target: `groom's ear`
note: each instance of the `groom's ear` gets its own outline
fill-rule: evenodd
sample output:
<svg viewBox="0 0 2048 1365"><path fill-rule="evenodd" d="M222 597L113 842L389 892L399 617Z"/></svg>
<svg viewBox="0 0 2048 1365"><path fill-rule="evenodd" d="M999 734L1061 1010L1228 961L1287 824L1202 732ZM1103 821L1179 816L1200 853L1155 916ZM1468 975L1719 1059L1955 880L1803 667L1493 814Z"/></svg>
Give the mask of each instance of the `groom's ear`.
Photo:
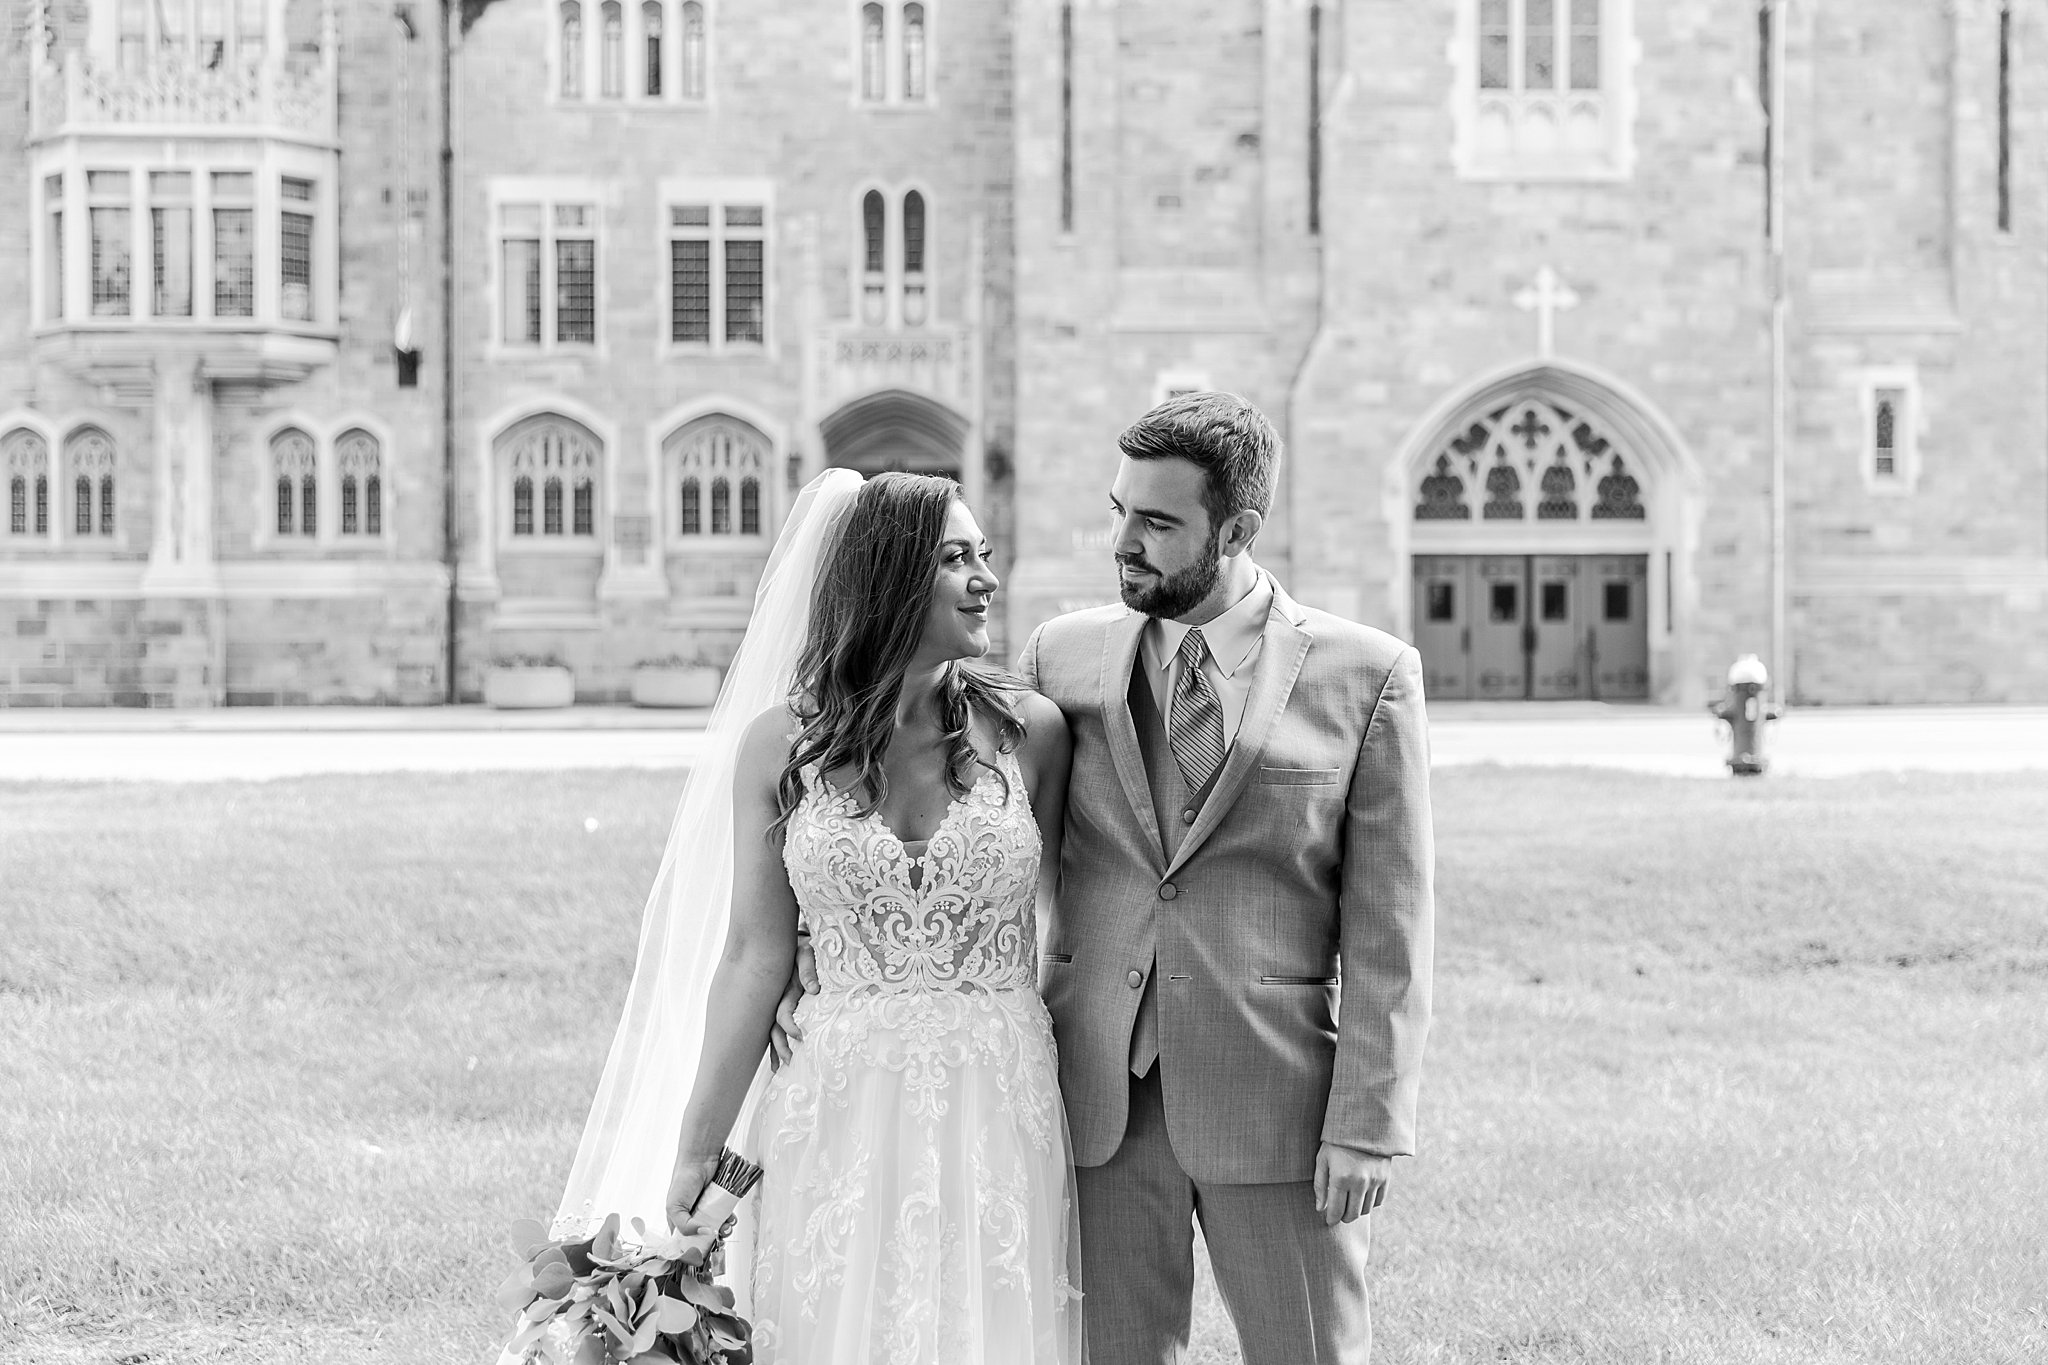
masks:
<svg viewBox="0 0 2048 1365"><path fill-rule="evenodd" d="M1232 556L1242 554L1251 548L1263 524L1263 517L1257 510L1247 508L1236 513L1224 521L1219 548L1221 555Z"/></svg>

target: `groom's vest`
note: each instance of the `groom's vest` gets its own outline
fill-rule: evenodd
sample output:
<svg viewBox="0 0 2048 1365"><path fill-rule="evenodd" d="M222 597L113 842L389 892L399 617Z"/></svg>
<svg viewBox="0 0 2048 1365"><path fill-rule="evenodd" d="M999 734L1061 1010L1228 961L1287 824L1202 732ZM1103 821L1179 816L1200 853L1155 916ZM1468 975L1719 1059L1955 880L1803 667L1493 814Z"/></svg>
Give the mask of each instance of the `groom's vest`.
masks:
<svg viewBox="0 0 2048 1365"><path fill-rule="evenodd" d="M1222 771L1222 764L1200 790L1190 793L1179 765L1171 752L1165 718L1160 713L1146 672L1150 665L1142 650L1132 671L1128 699L1145 765L1149 791L1169 864ZM1132 1073L1141 1077L1151 1069L1159 1053L1155 971L1149 969L1133 1030L1129 1060Z"/></svg>

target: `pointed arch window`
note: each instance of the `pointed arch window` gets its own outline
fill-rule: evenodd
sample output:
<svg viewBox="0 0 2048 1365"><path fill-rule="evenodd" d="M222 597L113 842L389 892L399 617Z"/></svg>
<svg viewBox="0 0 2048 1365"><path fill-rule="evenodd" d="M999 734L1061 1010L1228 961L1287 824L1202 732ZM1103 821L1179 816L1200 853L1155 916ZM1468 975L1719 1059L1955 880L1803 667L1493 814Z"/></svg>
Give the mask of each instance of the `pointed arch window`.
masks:
<svg viewBox="0 0 2048 1365"><path fill-rule="evenodd" d="M344 433L336 442L336 464L341 494L341 516L340 533L345 536L377 536L382 534L381 461L381 444L370 432L355 427Z"/></svg>
<svg viewBox="0 0 2048 1365"><path fill-rule="evenodd" d="M863 101L878 103L885 100L887 92L887 52L885 30L885 15L883 5L871 1L861 7L861 88Z"/></svg>
<svg viewBox="0 0 2048 1365"><path fill-rule="evenodd" d="M599 514L597 481L602 465L602 448L596 437L580 424L551 412L528 418L511 428L497 443L503 475L509 481L511 538L551 541L593 538Z"/></svg>
<svg viewBox="0 0 2048 1365"><path fill-rule="evenodd" d="M903 97L906 102L921 102L926 98L927 56L925 6L921 3L908 3L903 6L902 31Z"/></svg>
<svg viewBox="0 0 2048 1365"><path fill-rule="evenodd" d="M861 225L863 248L862 318L867 325L876 326L887 320L886 247L886 204L880 190L870 190L863 196Z"/></svg>
<svg viewBox="0 0 2048 1365"><path fill-rule="evenodd" d="M625 88L625 50L623 9L618 0L604 0L601 10L600 89L602 99L617 99L623 97Z"/></svg>
<svg viewBox="0 0 2048 1365"><path fill-rule="evenodd" d="M583 11L581 0L563 0L559 12L561 96L566 99L579 99L583 97L584 83Z"/></svg>
<svg viewBox="0 0 2048 1365"><path fill-rule="evenodd" d="M644 0L642 7L643 63L643 93L650 98L659 98L663 92L663 73L662 50L664 15L661 0Z"/></svg>
<svg viewBox="0 0 2048 1365"><path fill-rule="evenodd" d="M73 526L76 535L110 537L114 534L116 456L112 439L98 427L83 427L72 433L65 442L66 465L73 475Z"/></svg>
<svg viewBox="0 0 2048 1365"><path fill-rule="evenodd" d="M1543 397L1526 397L1494 405L1463 423L1437 452L1418 481L1413 514L1417 522L1475 520L1471 501L1480 501L1478 521L1575 525L1594 520L1643 520L1646 516L1642 487L1630 460L1591 415Z"/></svg>
<svg viewBox="0 0 2048 1365"><path fill-rule="evenodd" d="M49 498L50 466L48 444L41 435L26 428L16 428L0 439L0 465L4 465L9 494L8 531L12 536L41 537L49 535Z"/></svg>
<svg viewBox="0 0 2048 1365"><path fill-rule="evenodd" d="M705 7L699 0L687 0L682 9L682 99L699 102L708 97L708 34Z"/></svg>
<svg viewBox="0 0 2048 1365"><path fill-rule="evenodd" d="M924 197L919 191L911 190L903 197L903 320L910 326L922 325L926 318L926 209Z"/></svg>
<svg viewBox="0 0 2048 1365"><path fill-rule="evenodd" d="M765 526L764 490L771 463L769 442L751 426L721 413L687 423L664 442L663 449L678 513L673 535L699 542L762 536Z"/></svg>
<svg viewBox="0 0 2048 1365"><path fill-rule="evenodd" d="M317 448L310 434L295 427L288 427L271 438L271 449L276 511L275 534L279 537L315 538L318 528L318 471Z"/></svg>

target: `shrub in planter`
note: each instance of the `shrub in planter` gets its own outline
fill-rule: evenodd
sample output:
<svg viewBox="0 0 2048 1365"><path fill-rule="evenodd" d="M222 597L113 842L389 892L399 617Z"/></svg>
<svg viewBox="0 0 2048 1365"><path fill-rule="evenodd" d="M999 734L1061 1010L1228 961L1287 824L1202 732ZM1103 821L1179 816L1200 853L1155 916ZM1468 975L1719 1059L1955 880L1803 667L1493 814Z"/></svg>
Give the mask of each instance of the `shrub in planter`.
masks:
<svg viewBox="0 0 2048 1365"><path fill-rule="evenodd" d="M574 674L556 655L502 655L493 659L484 676L484 701L496 709L539 709L568 707L574 702Z"/></svg>
<svg viewBox="0 0 2048 1365"><path fill-rule="evenodd" d="M668 656L663 658L643 660L636 664L631 681L631 700L634 705L646 707L685 708L709 707L715 702L723 676L723 669L697 657Z"/></svg>

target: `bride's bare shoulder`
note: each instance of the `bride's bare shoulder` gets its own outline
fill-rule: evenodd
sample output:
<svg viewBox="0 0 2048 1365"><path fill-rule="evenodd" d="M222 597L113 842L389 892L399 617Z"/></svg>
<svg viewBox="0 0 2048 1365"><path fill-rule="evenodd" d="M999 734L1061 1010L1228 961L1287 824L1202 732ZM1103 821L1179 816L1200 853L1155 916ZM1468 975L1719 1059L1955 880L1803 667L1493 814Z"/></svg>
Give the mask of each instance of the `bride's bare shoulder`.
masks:
<svg viewBox="0 0 2048 1365"><path fill-rule="evenodd" d="M739 765L744 772L778 776L787 763L793 738L802 724L788 704L779 704L764 709L750 721L742 738L739 754Z"/></svg>

